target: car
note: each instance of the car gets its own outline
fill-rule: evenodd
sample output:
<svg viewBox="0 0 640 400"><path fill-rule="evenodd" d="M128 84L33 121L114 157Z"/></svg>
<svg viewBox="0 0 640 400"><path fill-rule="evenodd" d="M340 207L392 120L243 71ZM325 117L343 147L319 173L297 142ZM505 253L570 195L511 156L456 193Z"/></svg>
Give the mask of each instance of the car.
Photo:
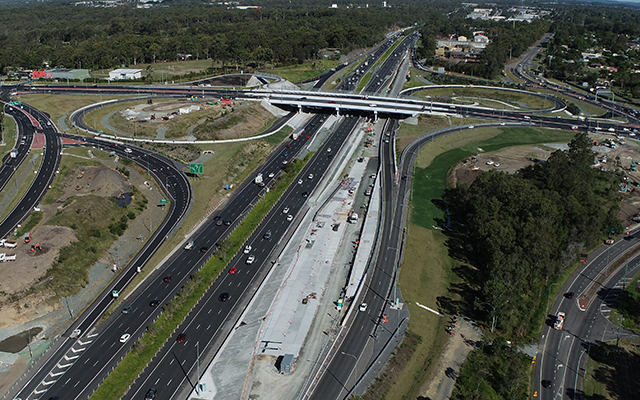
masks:
<svg viewBox="0 0 640 400"><path fill-rule="evenodd" d="M362 303L361 305L360 303L359 310L361 312L365 312L367 309L367 303Z"/></svg>
<svg viewBox="0 0 640 400"><path fill-rule="evenodd" d="M168 282L172 280L173 278L173 276L169 275L167 277L166 275L163 279L164 282Z"/></svg>
<svg viewBox="0 0 640 400"><path fill-rule="evenodd" d="M214 218L214 221L219 221L223 218L219 215L216 215Z"/></svg>
<svg viewBox="0 0 640 400"><path fill-rule="evenodd" d="M225 292L221 293L218 299L220 300L218 301L224 302L228 300L229 298L230 297L228 292Z"/></svg>
<svg viewBox="0 0 640 400"><path fill-rule="evenodd" d="M287 217L287 221L289 221L289 222L293 220L293 215L289 214Z"/></svg>
<svg viewBox="0 0 640 400"><path fill-rule="evenodd" d="M503 121L502 123L501 121L500 126L505 126L506 125Z"/></svg>
<svg viewBox="0 0 640 400"><path fill-rule="evenodd" d="M125 153L129 153L128 154L132 153L132 150L130 148L126 148L124 149Z"/></svg>
<svg viewBox="0 0 640 400"><path fill-rule="evenodd" d="M275 172L274 174L273 172L268 175L269 178L273 178L275 176Z"/></svg>
<svg viewBox="0 0 640 400"><path fill-rule="evenodd" d="M178 335L176 340L178 343L182 343L186 340L187 336L185 333L182 333Z"/></svg>
<svg viewBox="0 0 640 400"><path fill-rule="evenodd" d="M148 304L152 307L157 307L159 305L160 301L159 299L155 299L153 300Z"/></svg>
<svg viewBox="0 0 640 400"><path fill-rule="evenodd" d="M250 245L246 245L248 246L245 246L244 250L244 254L249 254L251 252L252 248L252 246Z"/></svg>
<svg viewBox="0 0 640 400"><path fill-rule="evenodd" d="M610 245L612 245L613 244L615 240L613 239L607 239L606 241L605 239L605 244Z"/></svg>
<svg viewBox="0 0 640 400"><path fill-rule="evenodd" d="M494 167L499 167L500 165L500 163L496 162L494 163Z"/></svg>
<svg viewBox="0 0 640 400"><path fill-rule="evenodd" d="M117 290L113 290L112 293L112 297L114 298L118 298L119 296L119 291Z"/></svg>
<svg viewBox="0 0 640 400"><path fill-rule="evenodd" d="M303 191L305 192L301 192L303 193L301 194L303 198L307 198L308 197L308 193L307 191Z"/></svg>
<svg viewBox="0 0 640 400"><path fill-rule="evenodd" d="M563 312L559 312L556 317L555 320L553 328L557 330L562 330L565 318L565 313Z"/></svg>
<svg viewBox="0 0 640 400"><path fill-rule="evenodd" d="M329 159L332 159L333 157L333 155L331 154L330 155L329 154L327 158Z"/></svg>
<svg viewBox="0 0 640 400"><path fill-rule="evenodd" d="M132 306L127 306L123 308L122 311L123 314L127 314L132 310Z"/></svg>
<svg viewBox="0 0 640 400"><path fill-rule="evenodd" d="M286 152L282 155L285 157L289 156L288 155L288 152Z"/></svg>
<svg viewBox="0 0 640 400"><path fill-rule="evenodd" d="M152 400L155 398L157 391L155 388L152 388L148 390L145 396L145 400Z"/></svg>
<svg viewBox="0 0 640 400"><path fill-rule="evenodd" d="M400 178L403 180L407 180L407 175L404 175Z"/></svg>
<svg viewBox="0 0 640 400"><path fill-rule="evenodd" d="M109 145L110 148L116 148L116 145L114 144Z"/></svg>
<svg viewBox="0 0 640 400"><path fill-rule="evenodd" d="M303 184L303 180L301 178L299 181L298 179L298 184Z"/></svg>
<svg viewBox="0 0 640 400"><path fill-rule="evenodd" d="M121 343L125 343L130 339L131 335L127 333L123 334L119 339Z"/></svg>
<svg viewBox="0 0 640 400"><path fill-rule="evenodd" d="M493 165L494 163L494 161L490 160L489 159L486 163L486 165Z"/></svg>
<svg viewBox="0 0 640 400"><path fill-rule="evenodd" d="M308 177L308 179L311 179L309 180L313 179L314 175L313 174L309 174Z"/></svg>
<svg viewBox="0 0 640 400"><path fill-rule="evenodd" d="M547 388L551 388L552 386L552 382L549 380L542 380L541 383L542 387Z"/></svg>
<svg viewBox="0 0 640 400"><path fill-rule="evenodd" d="M286 207L283 209L283 213L286 214L289 212L289 207Z"/></svg>
<svg viewBox="0 0 640 400"><path fill-rule="evenodd" d="M209 247L205 246L204 246L200 248L200 252L203 252L204 253L208 251Z"/></svg>
<svg viewBox="0 0 640 400"><path fill-rule="evenodd" d="M217 226L221 226L223 223L223 221L221 220L217 220L216 223Z"/></svg>
<svg viewBox="0 0 640 400"><path fill-rule="evenodd" d="M235 274L237 272L237 268L235 267L231 267L229 271L230 274Z"/></svg>
<svg viewBox="0 0 640 400"><path fill-rule="evenodd" d="M255 260L255 255L251 255L247 258L246 263L247 264L252 264Z"/></svg>
<svg viewBox="0 0 640 400"><path fill-rule="evenodd" d="M310 137L310 135L308 135L304 137L306 138L304 139L309 139Z"/></svg>
<svg viewBox="0 0 640 400"><path fill-rule="evenodd" d="M57 396L52 396L47 400L59 400L59 397ZM17 400L19 400L18 398Z"/></svg>
<svg viewBox="0 0 640 400"><path fill-rule="evenodd" d="M327 152L331 152L331 148L329 148L328 147Z"/></svg>
<svg viewBox="0 0 640 400"><path fill-rule="evenodd" d="M224 223L226 226L230 226L232 224L232 220L228 219L229 220L225 220Z"/></svg>
<svg viewBox="0 0 640 400"><path fill-rule="evenodd" d="M574 297L574 293L572 292L568 292L564 294L564 297L568 299L573 299Z"/></svg>
<svg viewBox="0 0 640 400"><path fill-rule="evenodd" d="M272 234L271 230L268 230L263 236L264 239L269 240L271 239Z"/></svg>
<svg viewBox="0 0 640 400"><path fill-rule="evenodd" d="M283 161L282 162L283 166L284 165L288 164L288 162L289 161L285 160Z"/></svg>
<svg viewBox="0 0 640 400"><path fill-rule="evenodd" d="M368 188L369 189L366 189L364 194L366 195L364 196L371 196L372 192L372 190Z"/></svg>

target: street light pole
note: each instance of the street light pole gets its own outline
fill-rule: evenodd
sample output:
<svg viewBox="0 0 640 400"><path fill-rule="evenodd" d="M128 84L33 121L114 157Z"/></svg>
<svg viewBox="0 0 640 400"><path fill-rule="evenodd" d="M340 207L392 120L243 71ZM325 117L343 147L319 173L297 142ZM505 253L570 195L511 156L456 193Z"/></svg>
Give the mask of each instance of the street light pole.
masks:
<svg viewBox="0 0 640 400"><path fill-rule="evenodd" d="M197 385L196 390L197 394L200 394L200 364L199 355L200 357L199 348L199 341L196 342L197 354Z"/></svg>
<svg viewBox="0 0 640 400"><path fill-rule="evenodd" d="M354 358L355 362L354 369L355 376L354 374L354 395L357 396L357 385L358 381L357 368L357 361L358 361L356 356L352 354L341 351L341 354L349 356Z"/></svg>

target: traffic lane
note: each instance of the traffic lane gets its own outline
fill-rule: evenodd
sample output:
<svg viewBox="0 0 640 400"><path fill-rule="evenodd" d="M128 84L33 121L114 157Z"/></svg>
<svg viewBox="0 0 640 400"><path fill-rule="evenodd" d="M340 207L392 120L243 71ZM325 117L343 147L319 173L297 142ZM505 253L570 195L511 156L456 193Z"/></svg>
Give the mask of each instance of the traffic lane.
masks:
<svg viewBox="0 0 640 400"><path fill-rule="evenodd" d="M91 373L87 376L90 378L97 374L95 373ZM117 334L112 338L111 343L117 336L118 338L118 334ZM86 381L86 377L77 381L80 382L84 380ZM98 374L101 374L99 373L103 371L98 371L97 375ZM113 349L114 347L112 346L109 348ZM151 297L149 294L147 297ZM111 358L114 359L114 357ZM135 334L134 336L136 336Z"/></svg>
<svg viewBox="0 0 640 400"><path fill-rule="evenodd" d="M212 332L210 328L204 333L208 336L202 338L205 348L215 339L224 322L228 318L236 303L241 301L245 291L256 277L256 273L267 260L261 254L265 253L269 254L291 223L286 220L285 208L289 208L287 213L296 209L297 213L304 202L304 198L300 195L300 189L295 184L287 189L284 196L272 210L267 218L255 232L253 236L248 242L252 247L252 251L248 253L240 252L234 257L235 261L231 263L229 268L235 268L237 272L233 274L227 273L216 289L210 291L209 302L215 303L222 293L229 293L229 298L224 303L229 307L228 312L221 308L216 315L210 316L208 311L208 323L213 318L214 325L218 328ZM170 378L163 372L154 372L167 370L156 366L135 391L134 395L147 390L156 382L169 379L168 385L176 384L176 391L180 389L185 379L177 379L183 372L183 367L173 373ZM187 337L198 334L194 332L189 333L189 326L203 326L197 323L200 313L196 313L188 324L186 329L179 329L187 333ZM313 161L300 172L303 177L313 168ZM247 257L254 255L256 259L253 264L246 264ZM192 372L193 362L186 372L186 377ZM265 239L266 231L271 231L271 239ZM308 184L315 185L316 181L307 179ZM161 362L171 362L163 357ZM182 355L189 362L189 355ZM318 161L326 163L322 157ZM169 389L168 394L174 393ZM176 354L181 357L181 352ZM233 302L229 300L237 299ZM195 340L199 340L197 336Z"/></svg>

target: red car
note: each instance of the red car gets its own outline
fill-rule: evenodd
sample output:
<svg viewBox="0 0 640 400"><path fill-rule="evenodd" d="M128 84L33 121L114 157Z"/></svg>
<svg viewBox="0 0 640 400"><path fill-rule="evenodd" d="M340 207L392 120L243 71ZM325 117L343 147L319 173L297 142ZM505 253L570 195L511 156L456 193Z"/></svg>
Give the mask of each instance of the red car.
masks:
<svg viewBox="0 0 640 400"><path fill-rule="evenodd" d="M163 279L164 282L168 282L172 280L173 278L173 276L169 275L170 276L165 276Z"/></svg>
<svg viewBox="0 0 640 400"><path fill-rule="evenodd" d="M182 333L178 335L176 340L177 340L178 343L183 343L186 339L187 335L184 333Z"/></svg>
<svg viewBox="0 0 640 400"><path fill-rule="evenodd" d="M310 137L310 135L308 135L304 138L309 139Z"/></svg>
<svg viewBox="0 0 640 400"><path fill-rule="evenodd" d="M229 271L230 274L235 274L237 270L236 267L232 267Z"/></svg>

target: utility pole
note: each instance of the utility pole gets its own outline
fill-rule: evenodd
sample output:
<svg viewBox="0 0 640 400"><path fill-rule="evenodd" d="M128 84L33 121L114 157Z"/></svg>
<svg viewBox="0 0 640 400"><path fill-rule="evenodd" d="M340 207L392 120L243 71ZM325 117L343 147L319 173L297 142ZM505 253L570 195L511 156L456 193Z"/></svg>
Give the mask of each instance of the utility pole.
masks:
<svg viewBox="0 0 640 400"><path fill-rule="evenodd" d="M197 382L196 393L199 394L200 394L200 361L199 356L200 358L199 347L199 341L196 342L197 354Z"/></svg>

